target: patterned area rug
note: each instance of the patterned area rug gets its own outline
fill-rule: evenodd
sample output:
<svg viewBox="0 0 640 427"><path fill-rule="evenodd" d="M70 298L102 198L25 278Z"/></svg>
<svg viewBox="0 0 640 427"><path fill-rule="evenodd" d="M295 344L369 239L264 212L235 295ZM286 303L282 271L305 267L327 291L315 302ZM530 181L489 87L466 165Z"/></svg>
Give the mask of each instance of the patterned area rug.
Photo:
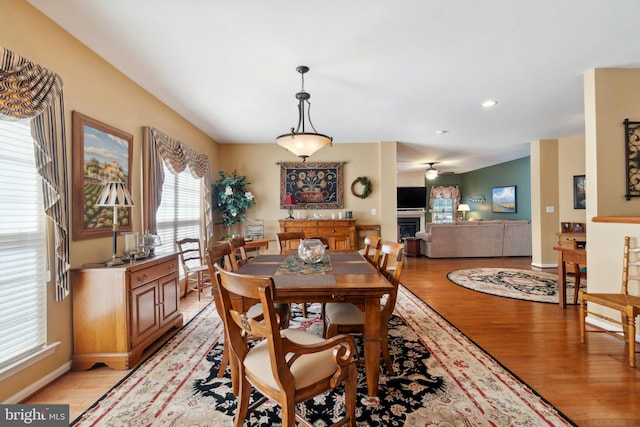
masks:
<svg viewBox="0 0 640 427"><path fill-rule="evenodd" d="M413 294L401 286L395 314L389 328L391 351L397 376L390 377L381 367L379 397L367 397L364 373L360 365L357 405L357 426L564 426L575 425ZM214 305L210 304L154 355L143 363L72 424L76 426L232 426L237 401L231 392L229 372L221 379L216 374L222 351L222 326ZM343 412L342 390L315 398L298 409L317 426L327 426ZM259 426L280 426L279 406L267 403L250 414L244 425ZM318 304L310 305L310 318L295 317L296 326L313 332L320 332L322 325L317 316Z"/></svg>
<svg viewBox="0 0 640 427"><path fill-rule="evenodd" d="M474 268L453 271L447 274L448 279L455 284L480 292L498 296L531 301L557 304L559 300L558 291L558 277L555 273L516 269L502 268ZM575 289L575 282L573 276L567 276L567 294L566 298L567 304L573 304ZM583 276L580 283L581 290L586 290L586 280Z"/></svg>

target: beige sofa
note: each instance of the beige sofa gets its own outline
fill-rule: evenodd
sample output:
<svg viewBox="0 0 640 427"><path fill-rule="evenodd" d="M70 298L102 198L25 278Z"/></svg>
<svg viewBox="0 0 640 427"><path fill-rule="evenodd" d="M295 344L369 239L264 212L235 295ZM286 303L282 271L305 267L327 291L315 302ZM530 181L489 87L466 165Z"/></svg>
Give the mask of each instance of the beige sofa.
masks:
<svg viewBox="0 0 640 427"><path fill-rule="evenodd" d="M426 229L415 234L420 241L420 254L432 258L479 257L528 256L532 256L531 223L527 220L484 220L482 221L467 221L443 224L427 224Z"/></svg>

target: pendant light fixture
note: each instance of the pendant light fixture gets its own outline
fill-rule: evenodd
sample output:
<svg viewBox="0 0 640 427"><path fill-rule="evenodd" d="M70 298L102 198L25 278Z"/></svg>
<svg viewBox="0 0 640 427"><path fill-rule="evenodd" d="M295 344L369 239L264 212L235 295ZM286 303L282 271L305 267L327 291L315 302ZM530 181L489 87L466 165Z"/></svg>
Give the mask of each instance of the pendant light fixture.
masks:
<svg viewBox="0 0 640 427"><path fill-rule="evenodd" d="M301 74L302 86L301 91L295 95L298 100L298 110L299 116L297 128L291 128L291 132L281 135L276 138L276 143L301 158L303 162L310 156L324 147L332 145L332 137L318 133L312 123L310 116L310 101L309 103L310 94L304 90L304 74L309 71L309 67L302 65L295 69ZM307 121L313 132L307 132L305 127Z"/></svg>

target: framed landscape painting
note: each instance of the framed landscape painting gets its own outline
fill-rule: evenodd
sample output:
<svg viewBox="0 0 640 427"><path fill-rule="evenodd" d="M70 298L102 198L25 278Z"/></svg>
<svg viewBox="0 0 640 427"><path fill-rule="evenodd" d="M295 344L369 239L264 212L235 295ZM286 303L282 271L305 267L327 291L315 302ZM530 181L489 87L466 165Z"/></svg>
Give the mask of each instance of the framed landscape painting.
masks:
<svg viewBox="0 0 640 427"><path fill-rule="evenodd" d="M516 186L504 186L502 187L496 187L492 188L492 212L497 213L517 213L516 194Z"/></svg>
<svg viewBox="0 0 640 427"><path fill-rule="evenodd" d="M113 224L113 207L96 207L95 202L107 181L117 181L124 182L130 190L130 173L132 160L133 136L106 124L73 110L72 115L73 132L72 137L73 159L72 179L73 197L73 240L79 240L111 236ZM132 231L130 208L120 208L118 212L119 231L123 232Z"/></svg>

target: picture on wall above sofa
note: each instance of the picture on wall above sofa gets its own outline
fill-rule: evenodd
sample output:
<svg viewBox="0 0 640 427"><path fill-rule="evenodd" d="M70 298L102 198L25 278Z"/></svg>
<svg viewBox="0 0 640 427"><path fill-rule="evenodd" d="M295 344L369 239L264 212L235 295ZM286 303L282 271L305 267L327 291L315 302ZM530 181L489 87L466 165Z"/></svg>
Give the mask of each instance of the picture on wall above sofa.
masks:
<svg viewBox="0 0 640 427"><path fill-rule="evenodd" d="M492 212L497 213L517 213L516 196L516 186L504 186L502 187L496 187L492 188Z"/></svg>

